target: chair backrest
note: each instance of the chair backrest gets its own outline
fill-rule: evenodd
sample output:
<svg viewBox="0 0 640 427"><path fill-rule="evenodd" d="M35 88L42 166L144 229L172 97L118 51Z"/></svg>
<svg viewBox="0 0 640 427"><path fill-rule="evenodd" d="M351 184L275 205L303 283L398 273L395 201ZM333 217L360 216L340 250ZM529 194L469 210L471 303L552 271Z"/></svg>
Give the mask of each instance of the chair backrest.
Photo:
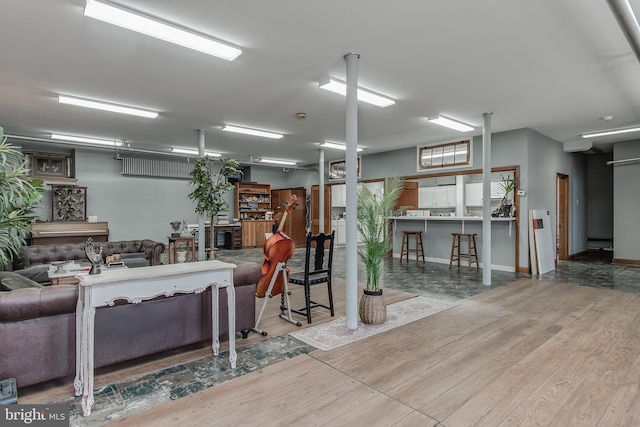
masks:
<svg viewBox="0 0 640 427"><path fill-rule="evenodd" d="M306 243L305 270L305 275L309 275L321 273L326 273L330 276L331 274L335 231L332 231L331 234L320 233L313 236L311 232L307 234Z"/></svg>

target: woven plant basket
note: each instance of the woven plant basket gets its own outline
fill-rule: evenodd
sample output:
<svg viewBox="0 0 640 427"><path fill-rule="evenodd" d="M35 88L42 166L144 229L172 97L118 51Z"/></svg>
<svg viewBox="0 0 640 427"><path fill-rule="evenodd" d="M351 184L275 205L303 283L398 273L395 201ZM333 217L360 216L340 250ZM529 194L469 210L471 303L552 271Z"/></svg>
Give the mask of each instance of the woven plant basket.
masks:
<svg viewBox="0 0 640 427"><path fill-rule="evenodd" d="M359 315L363 323L375 325L383 323L386 319L386 306L382 294L382 290L374 291L369 291L365 290L360 300L359 307Z"/></svg>

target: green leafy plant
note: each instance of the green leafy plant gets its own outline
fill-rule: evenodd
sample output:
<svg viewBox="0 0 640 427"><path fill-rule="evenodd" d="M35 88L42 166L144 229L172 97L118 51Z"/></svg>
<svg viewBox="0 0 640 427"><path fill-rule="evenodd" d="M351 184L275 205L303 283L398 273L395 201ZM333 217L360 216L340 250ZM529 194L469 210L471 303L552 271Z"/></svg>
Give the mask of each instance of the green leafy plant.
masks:
<svg viewBox="0 0 640 427"><path fill-rule="evenodd" d="M514 190L518 184L518 180L514 177L512 178L508 175L505 176L501 174L501 179L497 184L504 193L504 194L494 212L494 216L504 215L508 216L507 214L502 212L504 207L508 207L510 211L510 206L511 206L508 202L509 196Z"/></svg>
<svg viewBox="0 0 640 427"><path fill-rule="evenodd" d="M367 277L366 291L378 291L380 287L380 279L382 275L383 263L385 257L392 248L392 237L388 232L388 218L397 215L399 210L395 209L398 199L403 191L404 177L392 177L387 179L385 190L382 195L377 195L370 191L366 186L362 186L358 194L357 207L357 230L363 243L358 250L359 257L365 265Z"/></svg>
<svg viewBox="0 0 640 427"><path fill-rule="evenodd" d="M504 191L505 197L514 190L518 183L516 178L511 178L507 175L508 176L505 176L501 174L501 179L499 183L500 188Z"/></svg>
<svg viewBox="0 0 640 427"><path fill-rule="evenodd" d="M31 225L38 216L33 212L39 205L42 195L44 182L40 180L31 180L27 179L29 171L24 156L20 150L7 142L2 127L0 127L0 268L4 268L19 251L21 245L25 244L25 237L31 229Z"/></svg>
<svg viewBox="0 0 640 427"><path fill-rule="evenodd" d="M229 209L230 205L224 198L224 194L235 187L233 184L228 182L227 176L242 174L237 160L228 158L217 159L209 156L205 156L200 158L195 162L194 167L190 174L192 178L190 184L195 186L195 190L187 196L196 203L195 212L208 217L213 227L215 217L218 213ZM210 232L210 246L213 250L215 246L215 233ZM219 165L219 169L217 173L213 172L214 168Z"/></svg>

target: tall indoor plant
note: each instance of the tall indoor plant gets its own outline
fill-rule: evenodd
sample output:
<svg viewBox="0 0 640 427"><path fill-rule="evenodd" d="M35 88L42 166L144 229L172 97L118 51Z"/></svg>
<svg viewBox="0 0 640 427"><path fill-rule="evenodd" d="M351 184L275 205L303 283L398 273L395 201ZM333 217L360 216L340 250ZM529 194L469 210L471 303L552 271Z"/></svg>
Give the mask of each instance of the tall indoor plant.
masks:
<svg viewBox="0 0 640 427"><path fill-rule="evenodd" d="M213 250L215 246L215 233L213 232L214 220L218 213L229 209L230 205L224 198L225 193L234 188L234 185L228 181L227 176L234 176L242 174L237 160L228 158L217 159L209 156L203 156L196 161L190 175L193 178L190 184L195 186L195 190L187 196L196 202L195 212L209 218L211 226L210 240L211 256L215 256ZM219 164L219 169L216 174L213 169Z"/></svg>
<svg viewBox="0 0 640 427"><path fill-rule="evenodd" d="M0 269L8 265L11 259L18 254L20 247L25 243L24 238L30 230L33 222L38 216L33 212L40 202L43 190L43 181L35 179L31 180L27 179L29 173L25 158L21 151L7 142L2 126L0 129Z"/></svg>
<svg viewBox="0 0 640 427"><path fill-rule="evenodd" d="M384 259L392 248L392 237L388 231L388 218L397 214L396 205L404 187L404 177L395 176L387 179L384 193L380 195L374 194L368 187L363 185L358 194L357 207L357 230L361 238L362 243L358 250L359 257L365 265L367 278L365 289L360 301L359 310L361 320L365 323L375 324L384 322L386 318L386 308L382 299L382 291L380 287Z"/></svg>

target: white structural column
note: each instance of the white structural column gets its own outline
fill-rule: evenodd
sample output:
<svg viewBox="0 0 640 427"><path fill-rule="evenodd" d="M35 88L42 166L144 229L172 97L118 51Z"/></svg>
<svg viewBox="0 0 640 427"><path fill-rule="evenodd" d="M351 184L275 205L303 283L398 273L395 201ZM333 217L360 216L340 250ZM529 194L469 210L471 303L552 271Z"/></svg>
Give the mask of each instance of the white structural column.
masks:
<svg viewBox="0 0 640 427"><path fill-rule="evenodd" d="M318 169L319 177L319 196L318 198L319 202L318 206L319 212L319 233L325 233L325 216L324 218L325 203L324 194L325 196L324 187L324 171L325 153L323 148L320 148L319 153L319 165Z"/></svg>
<svg viewBox="0 0 640 427"><path fill-rule="evenodd" d="M205 215L201 214L198 218L198 253L197 257L200 262L206 260L205 249L206 245L205 238ZM205 152L205 129L198 129L198 153L199 157L203 157ZM214 231L212 225L210 232L213 233Z"/></svg>
<svg viewBox="0 0 640 427"><path fill-rule="evenodd" d="M483 113L483 136L482 140L483 152L483 197L482 246L483 278L483 284L487 286L491 286L491 267L492 263L491 252L491 163L491 119L492 113Z"/></svg>
<svg viewBox="0 0 640 427"><path fill-rule="evenodd" d="M357 159L358 125L357 87L358 83L358 63L359 55L354 53L345 55L346 63L346 83L347 87L346 96L346 223L346 257L345 262L346 276L346 329L357 329L358 306L357 295L357 228L356 224L357 214Z"/></svg>

